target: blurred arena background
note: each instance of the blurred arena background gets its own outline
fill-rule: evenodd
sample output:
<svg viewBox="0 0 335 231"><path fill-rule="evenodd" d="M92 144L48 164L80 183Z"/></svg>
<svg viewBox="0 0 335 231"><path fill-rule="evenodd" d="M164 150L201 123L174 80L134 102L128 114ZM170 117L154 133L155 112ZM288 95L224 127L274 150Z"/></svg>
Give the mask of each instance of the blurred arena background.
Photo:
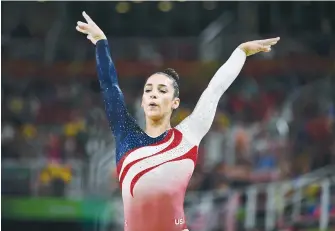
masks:
<svg viewBox="0 0 335 231"><path fill-rule="evenodd" d="M335 230L335 143L334 124L335 108L335 2L168 2L137 2L2 2L1 46L2 68L1 100L2 218L4 230L122 231L123 214L114 165L114 141L109 130L102 105L94 62L94 48L86 38L75 31L76 22L81 19L81 11L86 10L108 36L119 76L129 109L142 125L143 117L140 102L144 80L150 74L165 67L174 67L181 75L181 107L173 118L176 124L190 113L209 80L234 49L243 41L280 35L282 41L269 53L249 58L241 74L221 100L212 129L204 139L200 148L199 161L188 189L185 205L190 231L249 231L298 230L302 231Z"/></svg>

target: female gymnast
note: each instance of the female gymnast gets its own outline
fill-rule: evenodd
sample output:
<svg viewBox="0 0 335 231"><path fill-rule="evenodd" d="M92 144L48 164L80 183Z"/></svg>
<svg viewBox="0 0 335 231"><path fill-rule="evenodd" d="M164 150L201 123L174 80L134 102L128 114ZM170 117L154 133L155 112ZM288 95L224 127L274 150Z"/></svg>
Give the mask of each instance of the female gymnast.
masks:
<svg viewBox="0 0 335 231"><path fill-rule="evenodd" d="M201 96L193 112L177 126L172 128L170 124L171 114L180 105L178 79L178 75L172 68L152 74L145 82L141 106L145 112L146 122L145 131L140 128L127 110L122 92L119 87L116 70L111 57L107 40L103 32L84 11L83 14L86 22L77 22L76 30L87 35L88 39L96 46L96 61L99 80L109 124L116 141L116 159L118 176L123 199L125 220L125 231L178 231L187 230L186 222L183 207L185 192L196 163L198 146L202 139L209 130L214 118L219 99L236 78L244 65L247 56L260 52L269 52L272 46L278 42L279 38L246 42L240 45L232 54L225 64L220 67Z"/></svg>

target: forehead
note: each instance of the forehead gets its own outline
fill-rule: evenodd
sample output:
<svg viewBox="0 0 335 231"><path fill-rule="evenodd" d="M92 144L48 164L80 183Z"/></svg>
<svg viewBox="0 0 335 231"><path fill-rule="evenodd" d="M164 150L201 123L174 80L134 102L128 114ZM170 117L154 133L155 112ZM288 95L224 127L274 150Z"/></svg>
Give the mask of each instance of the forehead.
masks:
<svg viewBox="0 0 335 231"><path fill-rule="evenodd" d="M150 84L154 86L160 85L164 85L168 87L172 86L172 80L170 78L163 74L161 74L157 73L159 74L154 74L147 79L146 85Z"/></svg>

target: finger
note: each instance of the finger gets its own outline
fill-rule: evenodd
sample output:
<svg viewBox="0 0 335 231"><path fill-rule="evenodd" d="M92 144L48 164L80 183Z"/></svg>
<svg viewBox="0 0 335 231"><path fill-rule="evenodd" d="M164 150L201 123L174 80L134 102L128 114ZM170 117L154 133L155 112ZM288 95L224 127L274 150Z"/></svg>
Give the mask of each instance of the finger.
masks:
<svg viewBox="0 0 335 231"><path fill-rule="evenodd" d="M89 33L87 31L82 29L78 26L76 26L76 30L82 33L87 34Z"/></svg>
<svg viewBox="0 0 335 231"><path fill-rule="evenodd" d="M271 50L271 46L269 45L264 45L266 46L263 45L261 49L263 52L269 52Z"/></svg>
<svg viewBox="0 0 335 231"><path fill-rule="evenodd" d="M256 53L261 52L269 52L271 50L271 46L259 44L257 47L257 49L255 49Z"/></svg>
<svg viewBox="0 0 335 231"><path fill-rule="evenodd" d="M271 46L276 44L279 40L277 39L268 39L264 40L257 40L257 43L262 46Z"/></svg>
<svg viewBox="0 0 335 231"><path fill-rule="evenodd" d="M88 33L89 33L91 26L85 23L79 21L78 20L77 25L81 30L87 34Z"/></svg>
<svg viewBox="0 0 335 231"><path fill-rule="evenodd" d="M84 29L88 29L89 28L89 24L79 21L78 20L77 24L80 28Z"/></svg>
<svg viewBox="0 0 335 231"><path fill-rule="evenodd" d="M280 39L278 36L277 38L274 38L262 40L259 41L264 45L275 45Z"/></svg>
<svg viewBox="0 0 335 231"><path fill-rule="evenodd" d="M272 45L270 46L277 44L278 41L267 41L263 43L265 44L263 45Z"/></svg>
<svg viewBox="0 0 335 231"><path fill-rule="evenodd" d="M276 41L277 43L280 39L280 37L278 37L274 38L265 39L262 41L269 42Z"/></svg>
<svg viewBox="0 0 335 231"><path fill-rule="evenodd" d="M94 25L94 22L90 17L84 10L82 14L83 16L87 22L88 23L93 23Z"/></svg>

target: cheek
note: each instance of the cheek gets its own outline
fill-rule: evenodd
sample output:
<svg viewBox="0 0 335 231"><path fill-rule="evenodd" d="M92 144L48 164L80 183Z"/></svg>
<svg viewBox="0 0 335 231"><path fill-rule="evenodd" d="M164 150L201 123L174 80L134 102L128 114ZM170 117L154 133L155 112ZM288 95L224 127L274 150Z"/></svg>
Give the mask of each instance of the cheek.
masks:
<svg viewBox="0 0 335 231"><path fill-rule="evenodd" d="M163 102L162 102L166 109L169 110L170 110L170 109L172 105L172 101L170 97L164 97L163 100Z"/></svg>
<svg viewBox="0 0 335 231"><path fill-rule="evenodd" d="M148 96L145 94L143 94L142 97L142 103L146 103L148 100Z"/></svg>
<svg viewBox="0 0 335 231"><path fill-rule="evenodd" d="M146 102L146 98L143 94L141 104L142 108L145 104Z"/></svg>

